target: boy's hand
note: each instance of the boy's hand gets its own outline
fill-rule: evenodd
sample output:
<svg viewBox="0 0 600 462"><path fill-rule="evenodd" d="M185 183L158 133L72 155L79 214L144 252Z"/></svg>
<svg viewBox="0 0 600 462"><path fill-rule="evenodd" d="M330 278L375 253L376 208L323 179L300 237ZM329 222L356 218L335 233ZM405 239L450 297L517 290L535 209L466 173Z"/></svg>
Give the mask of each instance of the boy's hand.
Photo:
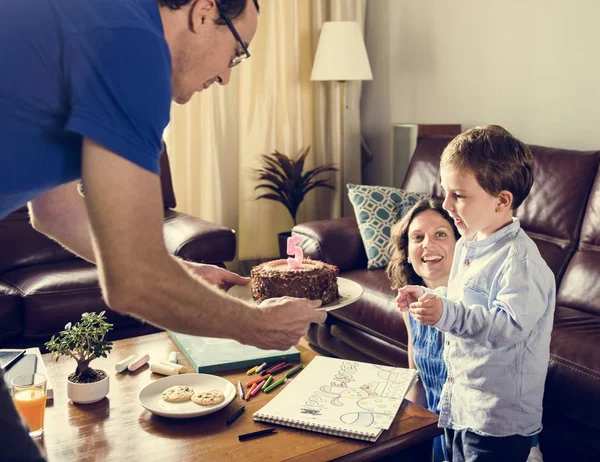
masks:
<svg viewBox="0 0 600 462"><path fill-rule="evenodd" d="M419 297L423 296L424 290L422 287L414 285L408 285L399 289L398 290L398 295L396 299L397 305L402 312L409 311L410 304L418 301Z"/></svg>
<svg viewBox="0 0 600 462"><path fill-rule="evenodd" d="M410 314L414 319L423 324L432 326L437 323L441 317L443 312L443 304L441 299L436 294L426 293L420 297L417 301L410 304Z"/></svg>

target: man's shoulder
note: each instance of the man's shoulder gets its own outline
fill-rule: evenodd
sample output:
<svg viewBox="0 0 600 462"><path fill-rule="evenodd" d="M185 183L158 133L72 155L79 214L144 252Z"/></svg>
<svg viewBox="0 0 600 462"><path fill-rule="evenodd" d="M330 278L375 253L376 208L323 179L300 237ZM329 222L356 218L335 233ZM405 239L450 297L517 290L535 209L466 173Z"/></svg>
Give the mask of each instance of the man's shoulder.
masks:
<svg viewBox="0 0 600 462"><path fill-rule="evenodd" d="M56 0L54 8L58 11L57 17L61 24L61 28L66 36L74 35L79 36L110 31L115 34L125 31L131 32L135 31L152 34L164 40L164 35L157 2L153 0L87 0L83 3L79 0Z"/></svg>

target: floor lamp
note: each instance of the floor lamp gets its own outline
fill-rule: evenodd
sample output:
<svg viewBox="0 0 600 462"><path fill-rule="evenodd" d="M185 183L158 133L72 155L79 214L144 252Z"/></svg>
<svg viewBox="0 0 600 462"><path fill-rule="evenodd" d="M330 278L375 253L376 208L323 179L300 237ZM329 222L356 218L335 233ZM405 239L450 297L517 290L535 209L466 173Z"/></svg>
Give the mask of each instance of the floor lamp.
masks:
<svg viewBox="0 0 600 462"><path fill-rule="evenodd" d="M347 21L333 21L323 23L312 69L311 80L316 81L335 81L339 82L340 104L339 112L340 130L340 205L341 215L344 216L344 166L344 123L345 101L345 82L355 80L372 80L372 74L361 29L357 22Z"/></svg>

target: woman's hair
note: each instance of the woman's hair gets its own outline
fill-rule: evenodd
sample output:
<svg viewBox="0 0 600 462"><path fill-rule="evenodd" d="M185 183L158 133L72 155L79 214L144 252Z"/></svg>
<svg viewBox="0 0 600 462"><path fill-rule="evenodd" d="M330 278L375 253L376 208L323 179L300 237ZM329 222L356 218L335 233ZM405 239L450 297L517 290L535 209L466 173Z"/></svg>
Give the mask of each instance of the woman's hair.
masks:
<svg viewBox="0 0 600 462"><path fill-rule="evenodd" d="M245 10L249 0L217 0L219 4L220 9L233 21L239 17ZM198 0L158 0L158 5L170 8L168 9L176 10L191 3L194 4ZM216 24L221 25L226 25L225 21L221 18L217 18ZM259 11L259 5L258 0L253 0L258 13Z"/></svg>
<svg viewBox="0 0 600 462"><path fill-rule="evenodd" d="M392 256L386 270L386 272L392 284L392 289L398 289L408 284L415 285L424 285L422 278L414 271L412 264L408 262L408 249L409 243L408 234L410 225L417 215L425 211L430 210L438 212L449 224L454 232L454 236L458 240L460 235L455 225L453 220L442 206L443 200L436 198L423 199L416 203L403 218L396 223L392 228L390 245L392 249Z"/></svg>

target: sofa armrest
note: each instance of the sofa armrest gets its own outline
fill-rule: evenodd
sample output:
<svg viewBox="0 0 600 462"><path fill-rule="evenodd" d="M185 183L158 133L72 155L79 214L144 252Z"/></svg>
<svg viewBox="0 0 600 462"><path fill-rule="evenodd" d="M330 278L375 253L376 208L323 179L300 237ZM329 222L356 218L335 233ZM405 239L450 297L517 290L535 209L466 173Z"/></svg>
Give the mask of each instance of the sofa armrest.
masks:
<svg viewBox="0 0 600 462"><path fill-rule="evenodd" d="M367 260L364 247L355 218L351 217L309 222L294 226L291 232L304 238L300 245L304 252L305 256L336 265L341 272L361 268L366 268Z"/></svg>
<svg viewBox="0 0 600 462"><path fill-rule="evenodd" d="M167 250L172 254L188 261L207 263L220 263L233 260L236 252L236 239L234 230L182 213L166 209L163 229Z"/></svg>

